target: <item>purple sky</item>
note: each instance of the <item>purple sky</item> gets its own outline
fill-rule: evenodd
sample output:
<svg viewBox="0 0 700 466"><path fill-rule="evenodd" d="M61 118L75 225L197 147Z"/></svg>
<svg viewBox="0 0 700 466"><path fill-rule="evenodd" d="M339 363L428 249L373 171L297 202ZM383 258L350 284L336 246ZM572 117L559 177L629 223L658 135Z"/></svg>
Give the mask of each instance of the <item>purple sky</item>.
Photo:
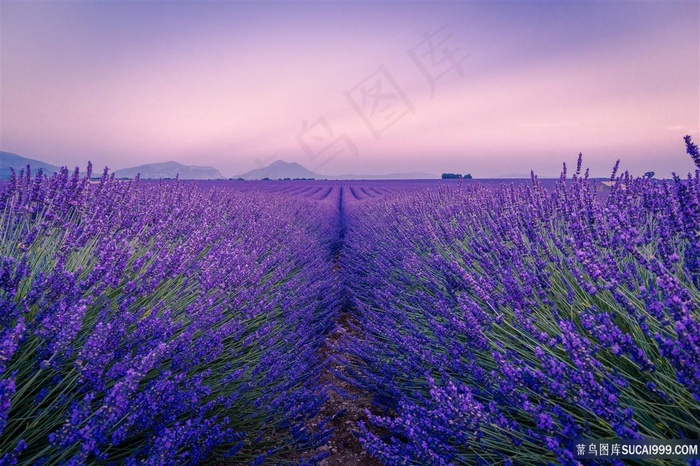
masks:
<svg viewBox="0 0 700 466"><path fill-rule="evenodd" d="M320 173L469 172L478 177L528 173L531 168L543 176L558 174L562 162L574 164L579 150L595 176L608 176L616 158L635 175L652 169L660 178L693 170L692 160L684 155L683 134L700 140L700 2L575 1L414 3L226 2L1 2L0 149L59 165L84 166L88 160L111 169L171 160L194 165L213 165L229 177L280 159L295 161Z"/></svg>

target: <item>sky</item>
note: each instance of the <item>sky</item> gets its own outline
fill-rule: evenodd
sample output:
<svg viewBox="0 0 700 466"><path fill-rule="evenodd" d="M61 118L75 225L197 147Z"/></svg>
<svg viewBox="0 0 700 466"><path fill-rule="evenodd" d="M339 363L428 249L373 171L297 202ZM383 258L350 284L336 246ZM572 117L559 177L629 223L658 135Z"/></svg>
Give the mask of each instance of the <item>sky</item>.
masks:
<svg viewBox="0 0 700 466"><path fill-rule="evenodd" d="M211 165L231 177L282 159L324 174L419 172L457 172L482 177L529 174L531 168L542 177L558 175L563 161L572 167L580 151L593 176L609 176L616 159L621 159L621 168L637 175L654 170L659 178L695 169L682 140L686 133L700 141L700 1L565 1L361 2L275 2L105 1L17 2L0 0L0 149L57 165L108 167L114 170L147 163L174 161L190 165Z"/></svg>

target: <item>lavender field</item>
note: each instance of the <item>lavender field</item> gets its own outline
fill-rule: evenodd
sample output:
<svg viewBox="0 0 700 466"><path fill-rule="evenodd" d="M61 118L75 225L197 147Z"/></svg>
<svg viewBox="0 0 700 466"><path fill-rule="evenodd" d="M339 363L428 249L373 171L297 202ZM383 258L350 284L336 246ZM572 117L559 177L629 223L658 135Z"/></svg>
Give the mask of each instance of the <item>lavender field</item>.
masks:
<svg viewBox="0 0 700 466"><path fill-rule="evenodd" d="M331 453L325 447L337 433L323 409L338 388L326 382L328 373L352 387L346 398L368 397L372 406L350 428L367 454L383 464L576 464L570 442L578 438L697 439L700 435L700 168L686 177L663 181L613 174L611 188L587 177L580 164L573 173L552 181L522 180L516 183L469 181L265 181L251 182L119 181L105 173L99 181L64 170L50 177L24 170L0 189L0 464L267 464L320 462ZM342 322L349 322L338 339L327 341Z"/></svg>

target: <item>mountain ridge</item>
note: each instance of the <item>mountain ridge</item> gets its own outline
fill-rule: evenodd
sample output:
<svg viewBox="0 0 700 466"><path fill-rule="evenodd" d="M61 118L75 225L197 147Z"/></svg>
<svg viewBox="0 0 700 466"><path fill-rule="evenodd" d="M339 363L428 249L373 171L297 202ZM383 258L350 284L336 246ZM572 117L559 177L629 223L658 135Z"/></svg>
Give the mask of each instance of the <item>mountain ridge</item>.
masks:
<svg viewBox="0 0 700 466"><path fill-rule="evenodd" d="M141 179L153 179L174 178L199 180L214 179L224 179L225 177L215 168L211 166L200 166L184 165L180 163L172 161L166 162L152 163L116 170L114 172L116 178L132 178L139 174Z"/></svg>
<svg viewBox="0 0 700 466"><path fill-rule="evenodd" d="M366 175L350 174L337 176L336 179L345 180L380 180L384 179L388 180L415 179L439 179L441 176L420 172L401 172L399 173L392 173L380 175Z"/></svg>
<svg viewBox="0 0 700 466"><path fill-rule="evenodd" d="M263 179L268 178L273 180L289 178L292 179L307 178L312 178L320 180L360 180L365 179L370 180L393 179L439 179L437 175L419 172L394 173L378 175L346 174L337 176L320 174L307 169L302 165L296 162L288 162L281 160L276 160L267 166L251 170L240 175L237 177L248 180Z"/></svg>
<svg viewBox="0 0 700 466"><path fill-rule="evenodd" d="M328 176L312 172L297 162L288 162L281 160L277 160L266 166L254 169L239 175L239 177L248 180L262 179L267 178L271 179L288 178L301 178L328 179Z"/></svg>
<svg viewBox="0 0 700 466"><path fill-rule="evenodd" d="M260 167L246 172L233 178L242 178L248 180L275 179L297 179L301 178L323 180L342 180L421 179L439 179L438 175L419 172L393 173L378 175L358 174L326 175L313 172L297 162L287 162L283 160L277 160L264 167ZM212 166L204 166L186 165L173 161L150 163L120 169L112 171L116 178L134 178L137 174L142 179L162 179L173 178L197 180L220 179L228 179L219 170ZM40 168L48 175L61 169L59 167L42 161L21 156L15 153L0 151L0 179L8 179L11 175L11 167L17 172L29 165L34 173Z"/></svg>
<svg viewBox="0 0 700 466"><path fill-rule="evenodd" d="M40 169L47 174L50 174L59 170L59 167L34 159L29 158L10 152L0 151L0 179L10 178L12 173L13 168L18 175L20 170L25 169L29 165L32 172L33 173Z"/></svg>

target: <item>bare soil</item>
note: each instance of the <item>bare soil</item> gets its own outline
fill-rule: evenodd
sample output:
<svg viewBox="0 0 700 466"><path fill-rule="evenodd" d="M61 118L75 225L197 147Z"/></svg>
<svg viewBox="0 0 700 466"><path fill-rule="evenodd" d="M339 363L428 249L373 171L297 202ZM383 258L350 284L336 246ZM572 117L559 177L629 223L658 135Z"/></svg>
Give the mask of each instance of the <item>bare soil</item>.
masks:
<svg viewBox="0 0 700 466"><path fill-rule="evenodd" d="M345 367L341 364L333 361L340 350L339 340L349 338L357 338L353 327L357 328L357 322L348 312L343 312L336 323L336 327L326 340L326 345L321 354L329 361L329 365L321 380L329 389L329 399L319 413L318 419L331 418L330 425L333 429L333 435L328 444L318 449L317 453L328 451L331 455L320 462L321 466L381 466L382 463L365 452L355 434L357 421L367 420L366 411L371 408L371 397L356 387L336 376L334 371L344 375Z"/></svg>

